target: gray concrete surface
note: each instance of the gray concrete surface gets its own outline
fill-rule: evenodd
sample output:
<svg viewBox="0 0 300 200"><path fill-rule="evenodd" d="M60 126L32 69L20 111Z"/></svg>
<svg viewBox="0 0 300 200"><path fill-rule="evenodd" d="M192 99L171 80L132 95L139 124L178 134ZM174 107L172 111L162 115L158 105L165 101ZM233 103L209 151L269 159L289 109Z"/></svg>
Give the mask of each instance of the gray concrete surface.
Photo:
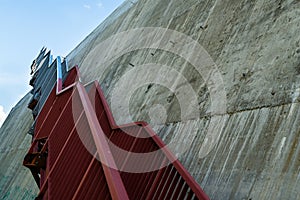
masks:
<svg viewBox="0 0 300 200"><path fill-rule="evenodd" d="M32 95L28 94L22 98L12 110L5 121L0 130L0 199L34 199L39 191L37 186L29 170L22 165L24 157L29 149L31 142L31 136L27 134L28 131L33 121L31 111L27 109L27 105Z"/></svg>
<svg viewBox="0 0 300 200"><path fill-rule="evenodd" d="M299 123L300 45L300 1L258 0L254 1L216 0L211 1L197 0L178 1L156 0L140 0L116 19L110 20L99 26L77 47L68 56L70 67L75 64L79 65L83 81L88 82L95 78L99 80L111 106L112 93L119 81L132 69L148 63L155 63L166 65L180 72L198 94L199 116L186 120L182 119L179 101L169 89L158 85L143 85L132 94L129 105L131 116L125 116L123 111L112 111L119 124L135 120L147 120L167 143L171 143L172 150L179 153L179 158L212 199L300 199L300 164ZM140 27L161 27L178 31L191 37L205 48L216 64L221 75L227 96L226 112L220 115L211 114L211 95L204 79L185 59L169 52L157 49L142 49L126 52L108 66L103 65L100 59L101 51L109 52L107 56L114 53L123 40L102 49L97 49L101 43L114 34ZM209 126L215 120L224 123L223 127L215 128L214 143L205 157L200 157L205 138L210 133ZM165 124L152 123L149 113L155 104L162 104L168 115ZM129 38L126 44L134 46L138 42L138 38ZM165 36L164 40L171 42L173 38ZM190 147L182 152L182 146ZM145 74L145 79L153 73ZM124 90L124 97L128 91ZM120 105L124 99L120 98Z"/></svg>
<svg viewBox="0 0 300 200"><path fill-rule="evenodd" d="M196 93L199 107L199 116L182 119L179 99L167 88L160 85L143 85L132 94L129 105L131 117L114 109L113 114L119 124L135 120L144 120L149 122L162 138L178 156L180 160L209 196L213 199L300 199L300 146L299 135L300 53L300 0L185 0L140 0L138 1L127 1L100 25L68 55L69 68L78 63L82 76L82 81L87 82L98 79L111 107L112 105L113 91L118 85L118 81L131 70L148 63L166 65L182 74ZM100 50L113 54L121 41L116 41L115 45L108 45L101 49L97 49L101 43L114 34L140 27L161 27L181 32L193 38L207 51L215 63L221 76L226 93L226 112L217 114L212 113L212 94L206 81L194 68L194 66L183 58L170 52L158 49L142 49L126 52L107 66L102 64L99 55ZM21 184L20 190L28 191L32 189L33 179L27 173L22 182L14 180L15 175L2 182L1 191L15 191L13 184ZM168 115L164 123L157 123L149 114L150 108L161 103ZM21 132L30 126L31 121L26 119L22 126L9 129L1 129L1 137L5 138L9 135L19 138ZM23 115L11 113L5 124L15 124L16 118L25 119ZM7 139L4 149L20 147L20 142L26 142L23 137L17 144ZM138 42L138 38L123 38L131 46ZM1 166L1 174L7 174L8 166ZM176 47L171 36L163 39ZM144 74L146 78L158 72ZM10 159L18 159L17 154L13 154ZM207 145L206 137L212 145ZM19 172L23 173L23 168L18 168ZM218 122L222 122L223 126L218 126ZM7 163L13 163L0 158ZM21 191L16 195L23 195Z"/></svg>

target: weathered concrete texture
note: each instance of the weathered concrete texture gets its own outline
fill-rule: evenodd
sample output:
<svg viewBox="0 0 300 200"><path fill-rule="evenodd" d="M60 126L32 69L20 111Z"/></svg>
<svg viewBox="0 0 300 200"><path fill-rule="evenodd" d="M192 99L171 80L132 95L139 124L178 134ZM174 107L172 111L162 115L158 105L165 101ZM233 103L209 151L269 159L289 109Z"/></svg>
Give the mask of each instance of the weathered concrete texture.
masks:
<svg viewBox="0 0 300 200"><path fill-rule="evenodd" d="M150 120L149 112L155 104L161 104L166 109L168 116L165 124L156 125L150 121L154 127L175 152L180 153L179 158L212 199L300 199L300 166L299 115L300 73L300 4L299 0L192 0L141 0L134 3L128 1L111 17L98 27L77 47L68 55L69 67L78 64L82 73L82 80L87 82L97 78L100 82L106 96L111 104L112 93L118 82L127 72L144 64L155 63L168 66L180 72L188 81L198 96L199 117L182 120L178 99L169 89L158 85L143 85L133 93L129 106L132 120ZM158 49L142 49L133 51L116 58L110 66L101 65L99 54L94 51L102 41L117 33L139 27L164 27L181 32L191 37L204 47L217 65L222 77L227 95L227 112L220 115L211 115L211 96L204 78L185 60L177 55ZM113 111L114 116L119 123L130 122L129 116L124 116L124 112ZM208 155L201 159L201 155L205 155L205 136L209 136L208 141L213 144L208 147ZM116 47L108 45L99 51L113 53ZM224 127L213 126L214 119L224 122ZM124 38L129 45L137 42L138 37L130 39ZM163 39L172 43L170 36ZM216 133L210 136L211 130ZM145 73L145 78L150 75Z"/></svg>
<svg viewBox="0 0 300 200"><path fill-rule="evenodd" d="M183 137L182 140L176 140L178 146L174 147L178 153L178 148L182 149L186 146L186 151L181 154L179 158L184 164L188 170L199 182L212 199L300 199L300 194L299 190L300 182L300 176L299 172L300 160L300 129L299 125L300 121L300 103L293 104L269 108L264 108L235 113L235 114L222 116L226 122L226 126L220 133L220 139L216 146L210 154L203 159L198 158L201 146L200 146L206 134L210 119L202 119L180 123L169 124L161 129L159 134L165 142L170 143L174 138ZM182 132L186 132L185 129L192 129L197 126L198 132L194 134L192 142L185 138L188 136L182 136Z"/></svg>
<svg viewBox="0 0 300 200"><path fill-rule="evenodd" d="M182 32L197 40L208 52L217 64L222 73L228 97L228 112L232 112L266 106L279 105L292 102L293 99L297 99L296 91L299 87L300 37L298 33L300 26L300 8L299 1L272 1L268 0L250 1L201 1L195 0L183 1L162 1L153 0L149 1L140 1L128 11L121 15L118 20L112 21L108 20L110 24L101 25L67 57L70 59L70 66L77 64L81 65L89 52L103 40L118 32L145 26L162 27ZM130 67L129 62L137 65L150 62L164 64L171 64L174 68L179 67L189 68L188 64L171 56L166 52L159 52L152 57L149 51L140 52L138 51L124 56L115 62L109 69L115 67L119 70L113 69L114 76L119 77ZM88 71L89 66L80 66L84 72ZM111 51L109 45L104 51ZM97 76L104 78L103 73ZM90 81L89 77L85 77L86 81ZM199 87L203 85L199 83L195 83ZM115 80L110 78L111 83ZM114 84L107 82L110 86Z"/></svg>
<svg viewBox="0 0 300 200"><path fill-rule="evenodd" d="M155 63L168 66L177 71L186 78L198 97L199 116L182 120L179 99L168 88L155 84L143 85L132 94L129 106L131 117L122 112L112 111L119 123L130 122L130 117L134 120L144 120L150 122L158 133L174 152L178 154L179 158L212 199L300 199L300 138L299 122L300 66L300 0L184 0L145 0L127 1L100 25L77 47L68 55L69 67L78 64L82 73L82 80L86 82L98 79L111 105L112 93L118 82L129 71L147 63ZM211 114L211 93L205 80L193 66L180 56L158 49L142 49L128 52L117 58L108 66L100 64L99 55L94 51L102 41L117 33L139 27L163 27L181 32L191 37L205 48L217 65L222 78L227 97L226 112L220 115ZM23 158L30 144L30 137L26 133L33 122L30 112L26 107L29 96L26 96L14 109L1 129L0 186L2 199L20 199L33 198L37 192L37 188L28 170L21 165ZM149 113L155 114L151 108L157 104L162 104L168 115L164 124L157 125ZM100 51L113 53L116 47L108 45ZM138 37L129 39L124 38L127 44L131 45L137 42ZM173 42L169 36L163 39L180 49L180 45ZM215 122L223 122L222 126ZM156 111L163 107L156 107ZM151 75L145 74L145 78ZM119 103L124 99L120 98Z"/></svg>
<svg viewBox="0 0 300 200"><path fill-rule="evenodd" d="M29 170L22 165L23 159L29 148L31 143L31 136L27 134L28 131L33 121L31 111L27 109L27 105L32 95L27 94L12 110L6 120L2 126L0 130L0 199L9 199L13 200L18 199L34 199L38 192L38 188Z"/></svg>

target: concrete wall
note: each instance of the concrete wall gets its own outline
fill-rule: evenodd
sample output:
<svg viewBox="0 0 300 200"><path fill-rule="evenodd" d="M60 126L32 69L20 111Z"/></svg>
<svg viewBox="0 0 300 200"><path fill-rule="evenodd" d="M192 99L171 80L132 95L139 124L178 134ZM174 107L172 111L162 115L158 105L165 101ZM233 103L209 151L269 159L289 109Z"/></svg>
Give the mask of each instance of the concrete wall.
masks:
<svg viewBox="0 0 300 200"><path fill-rule="evenodd" d="M87 82L98 79L111 106L112 104L113 92L121 78L126 78L126 74L144 64L151 63L170 66L169 73L174 69L187 79L197 97L199 115L182 119L180 101L170 89L157 84L149 84L143 85L132 93L129 104L130 116L113 109L113 114L119 124L135 120L147 120L174 152L178 154L180 160L212 199L300 199L300 175L299 100L300 88L300 2L296 0L184 0L140 0L138 1L127 1L100 25L68 55L69 68L78 63L82 76L82 81ZM226 93L225 112L219 113L211 112L214 93L207 81L195 67L185 59L173 53L156 48L134 50L113 58L113 62L107 65L101 60L101 55L111 56L124 42L131 47L138 42L138 38L125 38L99 49L100 44L114 34L140 27L160 27L178 31L189 36L206 50L216 65L217 69L216 74L221 75L222 85ZM25 102L29 97L25 97L21 102L25 106L16 107L1 129L1 194L10 199L25 196L29 198L36 192L35 184L27 169L21 167L21 163L30 142L26 133L32 122L29 110L26 110ZM168 114L163 124L150 117L152 107L160 103ZM180 49L182 44L174 43L172 36L166 35L161 43L172 45ZM145 79L158 72L153 71L144 75ZM156 112L161 117L161 107L157 107ZM126 96L130 89L122 94ZM14 152L10 156L5 152ZM121 98L117 103L123 103ZM180 53L185 52L184 47Z"/></svg>
<svg viewBox="0 0 300 200"><path fill-rule="evenodd" d="M27 134L28 131L32 124L33 120L31 110L27 109L27 105L32 95L28 94L23 98L22 98L12 110L5 121L0 130L0 199L34 199L39 191L37 186L29 170L22 165L24 157L29 149L31 141L31 136Z"/></svg>
<svg viewBox="0 0 300 200"><path fill-rule="evenodd" d="M82 76L82 81L87 82L98 79L112 107L113 91L118 87L118 83L127 73L144 64L151 63L166 65L180 72L188 81L198 96L199 116L182 119L179 100L168 88L155 84L143 85L132 93L129 104L130 116L124 114L124 110L112 110L119 124L135 120L146 120L150 123L166 143L170 144L172 150L179 154L179 158L185 166L212 199L300 199L300 171L299 116L300 54L300 2L296 0L256 0L252 1L242 0L188 0L184 1L154 0L141 0L133 4L127 1L123 6L131 9L119 13L118 18L110 18L96 29L76 48L68 56L70 67L78 63ZM159 49L140 49L124 53L120 56L114 57L114 61L107 65L101 59L106 58L115 53L125 43L133 48L139 41L139 37L128 37L106 46L99 48L104 41L114 34L140 27L161 27L178 31L191 37L201 45L209 54L218 67L218 72L221 76L226 93L226 112L217 114L211 113L212 105L211 93L204 78L195 70L193 65L178 55ZM165 123L161 124L153 122L149 113L155 104L162 104L168 115ZM211 143L207 156L201 156L206 136ZM171 36L165 35L161 43L173 42ZM147 78L157 72L147 72L143 78ZM130 92L130 88L121 95L125 96ZM218 127L216 122L222 122L224 126ZM189 146L187 150L181 146ZM118 103L122 104L123 98ZM213 128L214 134L210 133Z"/></svg>

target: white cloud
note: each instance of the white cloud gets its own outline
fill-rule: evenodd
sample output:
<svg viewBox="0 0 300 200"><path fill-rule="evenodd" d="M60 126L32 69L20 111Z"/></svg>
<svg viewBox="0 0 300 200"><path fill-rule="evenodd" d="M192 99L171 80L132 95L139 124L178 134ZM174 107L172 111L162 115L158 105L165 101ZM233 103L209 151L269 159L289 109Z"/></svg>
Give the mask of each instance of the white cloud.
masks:
<svg viewBox="0 0 300 200"><path fill-rule="evenodd" d="M100 8L104 7L102 6L104 5L100 2L96 5Z"/></svg>
<svg viewBox="0 0 300 200"><path fill-rule="evenodd" d="M3 122L4 122L7 115L4 111L3 105L2 107L0 104L0 128Z"/></svg>
<svg viewBox="0 0 300 200"><path fill-rule="evenodd" d="M91 6L87 4L86 3L83 7L87 9L90 9L91 7Z"/></svg>

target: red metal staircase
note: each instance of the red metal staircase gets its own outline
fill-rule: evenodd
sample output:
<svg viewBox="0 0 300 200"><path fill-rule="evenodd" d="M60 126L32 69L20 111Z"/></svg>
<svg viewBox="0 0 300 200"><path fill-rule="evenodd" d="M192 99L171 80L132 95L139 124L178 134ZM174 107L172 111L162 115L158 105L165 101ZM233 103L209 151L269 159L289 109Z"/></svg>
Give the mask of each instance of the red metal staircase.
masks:
<svg viewBox="0 0 300 200"><path fill-rule="evenodd" d="M57 71L57 83L49 95L37 117L34 131L32 144L24 160L24 165L30 169L40 189L37 199L140 199L209 199L196 182L169 150L161 140L145 122L139 122L117 126L113 118L108 105L98 83L94 82L88 85L84 86L78 81L79 73L77 66L71 69L63 82L59 65ZM145 156L144 160L137 160L134 155L158 151L154 157ZM119 152L114 150L114 145L127 152L125 156ZM127 171L129 167L143 168L143 171Z"/></svg>

